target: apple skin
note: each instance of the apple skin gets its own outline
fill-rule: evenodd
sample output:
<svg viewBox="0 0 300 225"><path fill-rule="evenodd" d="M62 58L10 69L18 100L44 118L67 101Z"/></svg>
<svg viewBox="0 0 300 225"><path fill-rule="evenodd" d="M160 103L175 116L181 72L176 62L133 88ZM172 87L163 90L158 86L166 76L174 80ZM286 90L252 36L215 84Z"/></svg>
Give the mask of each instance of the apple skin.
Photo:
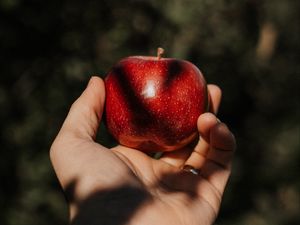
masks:
<svg viewBox="0 0 300 225"><path fill-rule="evenodd" d="M132 56L123 59L114 66L107 75L105 80L106 94L106 102L105 106L106 124L109 131L118 142L122 145L140 150L146 153L164 151L172 151L181 148L191 142L198 136L197 127L197 120L199 115L207 111L209 105L206 81L198 68L190 62L171 58L167 58L144 56Z"/></svg>

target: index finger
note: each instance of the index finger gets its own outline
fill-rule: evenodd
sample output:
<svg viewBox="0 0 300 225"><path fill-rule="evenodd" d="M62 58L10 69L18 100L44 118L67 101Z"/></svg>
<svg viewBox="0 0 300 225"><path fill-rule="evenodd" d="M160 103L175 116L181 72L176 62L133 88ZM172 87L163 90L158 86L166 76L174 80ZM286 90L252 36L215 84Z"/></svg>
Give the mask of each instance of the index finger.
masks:
<svg viewBox="0 0 300 225"><path fill-rule="evenodd" d="M208 94L210 107L209 105L209 111L215 114L217 114L220 105L222 94L222 92L220 88L216 85L212 84L208 84Z"/></svg>

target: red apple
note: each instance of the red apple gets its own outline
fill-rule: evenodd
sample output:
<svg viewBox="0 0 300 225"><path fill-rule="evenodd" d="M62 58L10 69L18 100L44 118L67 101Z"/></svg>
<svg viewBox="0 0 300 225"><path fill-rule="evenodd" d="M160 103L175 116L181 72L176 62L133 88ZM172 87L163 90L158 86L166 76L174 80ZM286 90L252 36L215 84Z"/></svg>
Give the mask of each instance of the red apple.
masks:
<svg viewBox="0 0 300 225"><path fill-rule="evenodd" d="M159 48L157 57L141 56L134 56L125 58L116 64L107 75L105 80L106 92L106 103L105 110L107 127L110 132L118 142L122 145L140 150L146 152L169 151L178 149L186 145L198 136L197 127L197 120L200 114L208 110L208 98L206 82L203 76L197 67L191 63L187 61L170 58L162 58L161 55L163 50Z"/></svg>

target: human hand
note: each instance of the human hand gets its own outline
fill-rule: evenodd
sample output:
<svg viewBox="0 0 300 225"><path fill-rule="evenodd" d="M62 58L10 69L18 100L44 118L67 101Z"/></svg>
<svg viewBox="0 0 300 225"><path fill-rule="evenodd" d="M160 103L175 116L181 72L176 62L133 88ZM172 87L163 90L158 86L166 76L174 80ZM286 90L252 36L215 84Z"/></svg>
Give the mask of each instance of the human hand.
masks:
<svg viewBox="0 0 300 225"><path fill-rule="evenodd" d="M128 224L149 225L154 224L191 225L195 224L207 225L213 223L218 213L222 197L231 169L231 162L235 146L235 139L225 124L218 121L214 114L206 113L200 116L197 123L200 136L199 142L195 146L190 145L180 150L166 153L159 159L154 159L142 152L122 146L118 146L109 149L95 142L96 133L101 120L105 98L105 89L103 81L97 77L92 77L86 89L78 99L74 102L66 119L50 150L50 155L53 166L67 198L70 209L70 216L71 224L110 224L119 225ZM217 112L221 97L221 92L219 88L213 85L208 85L211 102L212 112ZM199 175L195 175L182 169L185 164L200 170Z"/></svg>

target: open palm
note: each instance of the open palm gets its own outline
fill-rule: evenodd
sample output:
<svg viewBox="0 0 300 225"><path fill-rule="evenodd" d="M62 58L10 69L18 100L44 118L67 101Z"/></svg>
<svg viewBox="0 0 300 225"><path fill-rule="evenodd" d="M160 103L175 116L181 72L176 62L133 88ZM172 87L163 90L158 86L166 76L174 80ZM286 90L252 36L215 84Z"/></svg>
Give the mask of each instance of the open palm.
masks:
<svg viewBox="0 0 300 225"><path fill-rule="evenodd" d="M103 82L100 78L94 77L90 81L88 87L72 106L68 115L58 135L53 143L50 153L51 160L59 180L66 194L70 208L70 218L72 224L113 224L117 225L126 224L190 224L212 224L217 215L226 183L230 174L230 165L235 143L234 137L228 129L226 125L218 121L212 113L205 113L198 118L198 128L200 136L198 143L173 152L166 153L159 159L155 159L139 151L122 146L118 146L110 150L94 141L102 114L105 97L105 90ZM212 111L216 112L221 98L221 91L215 86L209 85L209 91L211 98ZM200 174L196 175L182 170L184 165L189 165L200 170Z"/></svg>

